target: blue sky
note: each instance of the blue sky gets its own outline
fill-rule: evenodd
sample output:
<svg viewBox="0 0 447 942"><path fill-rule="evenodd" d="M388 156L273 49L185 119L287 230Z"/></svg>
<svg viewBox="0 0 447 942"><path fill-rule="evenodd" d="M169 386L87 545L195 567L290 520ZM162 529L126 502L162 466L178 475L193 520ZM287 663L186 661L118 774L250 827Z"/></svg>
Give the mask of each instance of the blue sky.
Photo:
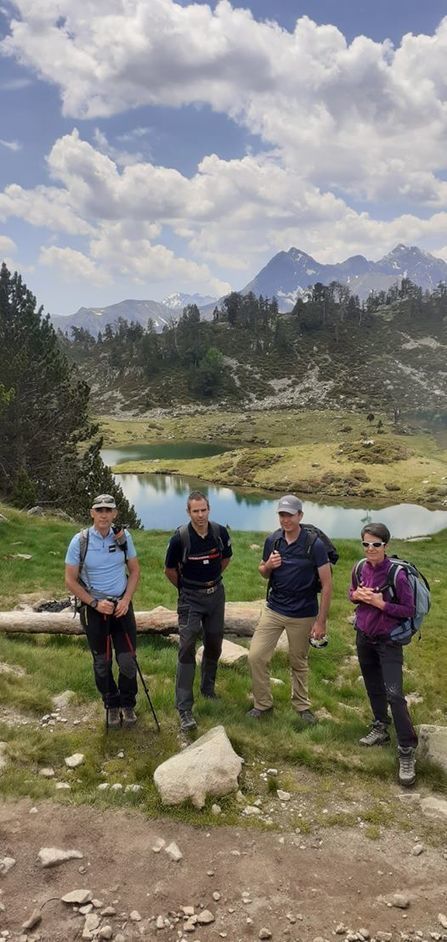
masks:
<svg viewBox="0 0 447 942"><path fill-rule="evenodd" d="M127 297L160 299L175 291L219 295L230 288L242 288L276 252L294 245L326 263L360 252L376 260L400 242L415 244L447 260L447 21L445 3L408 0L325 0L194 3L159 0L9 0L0 7L0 84L2 111L0 130L0 253L12 269L16 268L50 313L71 313L82 305L106 305Z"/></svg>

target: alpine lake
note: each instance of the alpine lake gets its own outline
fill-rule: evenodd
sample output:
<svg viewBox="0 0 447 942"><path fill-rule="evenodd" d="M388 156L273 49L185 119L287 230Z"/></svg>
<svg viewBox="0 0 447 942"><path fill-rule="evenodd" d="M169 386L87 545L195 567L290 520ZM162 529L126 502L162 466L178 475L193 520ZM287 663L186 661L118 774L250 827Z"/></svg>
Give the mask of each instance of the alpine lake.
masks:
<svg viewBox="0 0 447 942"><path fill-rule="evenodd" d="M120 474L116 471L114 475L129 502L133 504L144 528L170 531L186 520L186 499L191 490L199 490L206 494L210 503L212 518L236 530L268 532L277 527L276 505L281 494L243 488L218 486L196 478L164 473L132 473ZM405 503L383 506L379 509L342 504L325 504L306 499L303 499L304 520L321 528L332 538L356 538L363 526L374 519L385 523L394 537L401 539L415 538L437 532L447 527L447 510L431 510L417 504ZM152 444L134 444L102 449L104 463L115 468L129 461L142 461L150 459L170 459L207 457L225 453L227 447L209 443L182 441Z"/></svg>

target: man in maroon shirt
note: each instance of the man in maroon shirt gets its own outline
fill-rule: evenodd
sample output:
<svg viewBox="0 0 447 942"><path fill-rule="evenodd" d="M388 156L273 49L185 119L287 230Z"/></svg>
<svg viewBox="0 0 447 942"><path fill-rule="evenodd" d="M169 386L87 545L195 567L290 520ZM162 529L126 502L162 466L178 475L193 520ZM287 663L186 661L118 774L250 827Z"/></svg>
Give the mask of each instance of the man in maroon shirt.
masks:
<svg viewBox="0 0 447 942"><path fill-rule="evenodd" d="M370 523L361 530L361 538L366 557L361 566L361 575L359 580L357 564L353 569L349 597L357 605L355 621L358 658L374 719L369 733L359 740L364 747L390 743L388 706L389 702L398 742L399 770L399 783L409 787L415 783L415 754L418 740L403 692L403 646L392 641L390 633L399 623L414 615L414 602L413 595L406 573L401 568L397 574L395 587L390 586L388 577L393 564L385 554L391 537L388 528L382 523Z"/></svg>

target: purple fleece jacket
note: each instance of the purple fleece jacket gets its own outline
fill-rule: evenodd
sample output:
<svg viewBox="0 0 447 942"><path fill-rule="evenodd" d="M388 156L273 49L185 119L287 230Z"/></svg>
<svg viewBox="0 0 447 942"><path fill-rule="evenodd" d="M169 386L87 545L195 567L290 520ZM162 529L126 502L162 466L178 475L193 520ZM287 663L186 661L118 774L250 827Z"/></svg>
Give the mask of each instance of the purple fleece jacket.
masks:
<svg viewBox="0 0 447 942"><path fill-rule="evenodd" d="M368 637L377 640L386 639L397 624L414 615L414 600L412 591L405 572L400 570L397 576L395 601L388 601L393 595L387 588L384 592L385 606L383 610L363 602L354 602L357 606L354 626ZM392 564L389 558L385 556L384 561L374 568L367 559L363 564L361 576L361 585L379 591L386 584L388 574ZM354 568L352 572L349 596L352 602L352 594L357 587Z"/></svg>

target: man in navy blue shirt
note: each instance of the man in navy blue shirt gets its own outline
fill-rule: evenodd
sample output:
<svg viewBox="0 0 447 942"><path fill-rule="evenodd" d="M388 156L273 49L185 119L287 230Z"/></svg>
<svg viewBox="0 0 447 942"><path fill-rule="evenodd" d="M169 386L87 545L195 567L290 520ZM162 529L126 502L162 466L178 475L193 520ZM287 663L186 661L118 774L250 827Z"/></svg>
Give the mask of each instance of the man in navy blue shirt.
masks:
<svg viewBox="0 0 447 942"><path fill-rule="evenodd" d="M228 565L232 554L231 541L226 528L209 520L209 502L205 495L197 491L188 495L187 512L190 518L189 524L178 529L169 542L165 563L165 573L170 582L178 589L179 649L176 683L176 706L179 712L181 731L186 732L196 728L197 724L192 712L193 702L193 686L195 670L195 648L198 637L203 633L204 648L201 670L201 693L212 700L215 696L215 678L223 641L225 597L222 574Z"/></svg>
<svg viewBox="0 0 447 942"><path fill-rule="evenodd" d="M304 724L311 725L316 722L308 695L308 651L310 638L320 639L327 634L326 624L332 589L331 569L325 546L318 536L310 545L308 532L301 525L303 514L301 501L294 495L286 495L279 501L278 510L281 531L267 537L259 570L262 576L269 580L268 598L251 643L249 654L249 665L252 678L254 706L247 715L254 719L261 719L273 711L273 703L269 681L269 664L279 638L284 630L287 632L292 680L292 704ZM319 583L321 586L321 600L318 606Z"/></svg>

